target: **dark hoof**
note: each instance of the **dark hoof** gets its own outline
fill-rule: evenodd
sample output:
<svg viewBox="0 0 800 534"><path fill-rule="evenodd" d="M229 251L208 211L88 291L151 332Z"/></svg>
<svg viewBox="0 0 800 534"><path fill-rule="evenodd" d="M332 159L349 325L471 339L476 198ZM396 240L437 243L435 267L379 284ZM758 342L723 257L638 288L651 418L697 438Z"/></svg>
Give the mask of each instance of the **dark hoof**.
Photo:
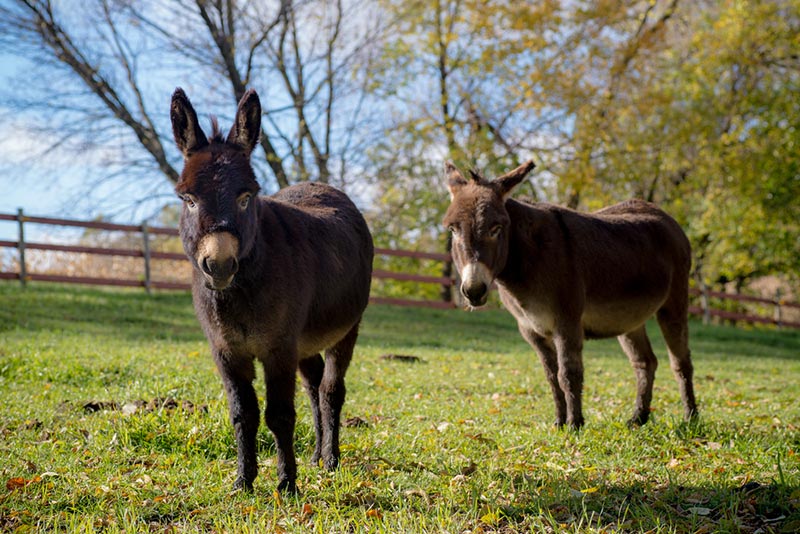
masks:
<svg viewBox="0 0 800 534"><path fill-rule="evenodd" d="M277 489L277 491L283 494L297 494L298 492L295 480L284 479L279 482Z"/></svg>
<svg viewBox="0 0 800 534"><path fill-rule="evenodd" d="M322 457L320 452L315 452L312 456L310 461L311 465L319 467L318 466L320 465L320 461Z"/></svg>
<svg viewBox="0 0 800 534"><path fill-rule="evenodd" d="M644 425L648 421L649 417L649 412L643 412L645 413L634 414L634 416L627 421L627 427L632 429L640 427Z"/></svg>
<svg viewBox="0 0 800 534"><path fill-rule="evenodd" d="M248 481L241 477L240 477L235 480L233 486L233 490L236 491L253 492L253 481Z"/></svg>
<svg viewBox="0 0 800 534"><path fill-rule="evenodd" d="M569 429L572 431L580 431L581 429L584 425L584 420L581 416L581 418L571 421L568 422Z"/></svg>
<svg viewBox="0 0 800 534"><path fill-rule="evenodd" d="M339 460L336 456L328 459L327 458L324 462L324 468L329 471L334 471L338 468L339 464Z"/></svg>

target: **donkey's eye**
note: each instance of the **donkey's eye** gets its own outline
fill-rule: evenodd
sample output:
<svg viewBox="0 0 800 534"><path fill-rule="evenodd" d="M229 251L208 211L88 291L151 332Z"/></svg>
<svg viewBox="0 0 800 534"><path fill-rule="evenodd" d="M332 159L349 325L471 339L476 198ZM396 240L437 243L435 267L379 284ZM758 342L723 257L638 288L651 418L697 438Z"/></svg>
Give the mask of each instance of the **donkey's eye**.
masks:
<svg viewBox="0 0 800 534"><path fill-rule="evenodd" d="M495 225L490 231L490 237L493 238L497 238L500 234L502 230L502 225Z"/></svg>
<svg viewBox="0 0 800 534"><path fill-rule="evenodd" d="M248 207L251 196L249 193L247 193L240 196L237 201L240 210L244 210Z"/></svg>
<svg viewBox="0 0 800 534"><path fill-rule="evenodd" d="M196 200L194 196L189 194L185 194L181 196L181 198L186 204L190 209L195 209L197 205Z"/></svg>

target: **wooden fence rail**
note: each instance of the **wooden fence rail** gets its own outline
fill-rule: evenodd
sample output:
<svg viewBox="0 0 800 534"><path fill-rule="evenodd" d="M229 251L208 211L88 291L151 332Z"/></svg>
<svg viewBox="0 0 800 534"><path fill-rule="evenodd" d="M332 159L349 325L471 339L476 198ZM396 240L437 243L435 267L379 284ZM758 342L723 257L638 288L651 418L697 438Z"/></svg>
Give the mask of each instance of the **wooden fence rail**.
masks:
<svg viewBox="0 0 800 534"><path fill-rule="evenodd" d="M21 208L17 214L0 214L0 221L16 221L18 225L18 237L16 241L0 240L0 248L15 248L18 252L19 272L0 272L0 279L19 280L23 286L29 281L53 282L145 288L148 292L152 289L187 290L191 287L189 283L154 280L151 276L151 265L153 260L187 261L186 255L182 253L151 251L150 235L179 236L177 228L157 227L146 225L128 225L95 221L86 221L25 215ZM73 276L55 274L46 274L29 272L25 254L29 250L37 250L110 256L142 258L144 280L101 277ZM30 223L142 234L142 248L114 248L79 245L68 245L31 242L25 239L25 225ZM373 273L373 279L387 279L437 285L448 290L453 284L451 278L375 269ZM440 308L454 308L453 302L442 300L429 300L383 297L371 297L373 303ZM380 248L375 248L375 255L431 260L443 262L451 260L449 254Z"/></svg>
<svg viewBox="0 0 800 534"><path fill-rule="evenodd" d="M144 223L140 225L128 225L104 222L28 216L20 209L17 214L0 214L0 221L16 221L18 225L18 237L16 241L0 240L0 248L15 248L18 253L19 272L0 272L0 279L17 280L23 285L30 281L52 282L131 287L142 287L148 292L152 289L187 290L191 287L189 283L155 280L151 276L151 265L154 260L186 261L184 253L161 252L151 250L150 235L179 236L177 228L153 227ZM780 327L800 328L800 322L785 320L784 309L800 309L800 303L787 301L778 294L775 298L770 298L715 292L703 287L690 289L690 295L699 297L699 306L690 306L690 314L701 316L707 323L713 316L725 320L774 325ZM142 258L144 279L140 280L35 273L27 271L26 250L37 250L110 256ZM142 248L113 248L78 245L67 245L29 242L25 238L25 223L72 227L142 234ZM437 285L444 289L443 294L448 295L455 281L448 277L375 269L372 277L376 279L387 279ZM371 297L372 303L447 309L456 307L452 300L429 300L382 297ZM710 305L711 299L758 304L771 307L774 313L771 317L715 308ZM451 255L443 253L375 248L376 255L449 262Z"/></svg>

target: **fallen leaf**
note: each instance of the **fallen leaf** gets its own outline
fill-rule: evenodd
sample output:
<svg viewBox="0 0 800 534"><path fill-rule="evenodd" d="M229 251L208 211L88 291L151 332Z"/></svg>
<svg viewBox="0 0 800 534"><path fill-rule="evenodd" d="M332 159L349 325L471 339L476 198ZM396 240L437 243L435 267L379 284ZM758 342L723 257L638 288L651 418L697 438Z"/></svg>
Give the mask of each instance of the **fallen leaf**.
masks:
<svg viewBox="0 0 800 534"><path fill-rule="evenodd" d="M6 482L6 486L9 491L11 491L33 484L40 482L42 479L38 475L28 480L21 477L15 477Z"/></svg>
<svg viewBox="0 0 800 534"><path fill-rule="evenodd" d="M6 485L7 490L12 491L21 488L25 486L27 482L23 477L15 477L7 480Z"/></svg>
<svg viewBox="0 0 800 534"><path fill-rule="evenodd" d="M374 509L369 509L366 513L367 517L376 519L380 519L382 518L382 514L380 510Z"/></svg>
<svg viewBox="0 0 800 534"><path fill-rule="evenodd" d="M357 428L368 427L369 423L364 419L358 416L354 416L349 418L344 421L343 426L346 427L353 427Z"/></svg>
<svg viewBox="0 0 800 534"><path fill-rule="evenodd" d="M688 512L694 515L705 516L709 515L710 514L712 510L710 508L704 507L692 507L687 509L687 513Z"/></svg>
<svg viewBox="0 0 800 534"><path fill-rule="evenodd" d="M302 515L306 517L311 517L314 513L313 509L310 503L304 503L302 510Z"/></svg>

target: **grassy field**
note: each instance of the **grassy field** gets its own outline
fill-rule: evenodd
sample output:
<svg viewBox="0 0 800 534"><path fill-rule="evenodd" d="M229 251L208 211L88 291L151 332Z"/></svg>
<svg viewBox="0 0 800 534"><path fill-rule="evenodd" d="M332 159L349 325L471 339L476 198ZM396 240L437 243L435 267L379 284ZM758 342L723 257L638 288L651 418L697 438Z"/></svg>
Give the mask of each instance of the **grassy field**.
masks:
<svg viewBox="0 0 800 534"><path fill-rule="evenodd" d="M235 470L235 447L224 395L188 296L40 285L21 290L17 284L0 283L0 477L0 531L253 532L800 532L800 333L692 326L692 344L702 420L690 426L681 422L678 393L657 328L651 336L659 361L651 423L632 431L623 424L633 407L634 381L630 366L614 340L586 343L584 404L587 425L581 433L554 430L552 400L537 358L521 339L506 312L435 311L374 306L368 310L348 380L341 470L330 474L307 464L313 448L313 432L305 396L298 392L297 452L300 463L298 496L276 496L272 438L262 423L260 434L260 472L253 494L230 492ZM415 356L419 361L382 358L388 354ZM263 404L264 388L260 377L257 389Z"/></svg>

